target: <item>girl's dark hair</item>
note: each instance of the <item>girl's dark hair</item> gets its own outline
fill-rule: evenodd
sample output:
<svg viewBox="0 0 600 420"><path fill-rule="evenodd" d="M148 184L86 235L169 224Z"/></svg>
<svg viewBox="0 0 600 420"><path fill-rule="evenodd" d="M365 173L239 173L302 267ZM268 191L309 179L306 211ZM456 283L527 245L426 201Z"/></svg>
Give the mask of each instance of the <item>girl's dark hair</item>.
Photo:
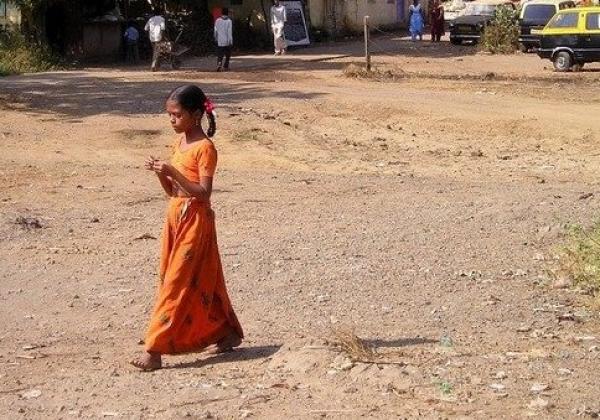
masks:
<svg viewBox="0 0 600 420"><path fill-rule="evenodd" d="M202 90L198 86L189 84L178 87L170 93L167 100L170 100L178 103L182 108L191 113L198 111L201 111L201 115L206 113L209 124L208 130L206 131L207 137L213 137L216 132L216 120L214 111L212 109L212 105Z"/></svg>

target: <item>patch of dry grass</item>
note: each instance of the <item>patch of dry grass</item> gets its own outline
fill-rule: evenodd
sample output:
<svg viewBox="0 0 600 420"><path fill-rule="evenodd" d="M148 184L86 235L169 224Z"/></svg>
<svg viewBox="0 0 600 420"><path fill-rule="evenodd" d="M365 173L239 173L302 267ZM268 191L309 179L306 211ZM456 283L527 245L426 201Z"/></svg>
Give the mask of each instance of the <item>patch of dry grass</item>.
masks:
<svg viewBox="0 0 600 420"><path fill-rule="evenodd" d="M366 79L380 81L392 81L404 78L404 72L393 71L389 69L385 70L376 67L372 67L371 70L367 70L365 65L351 63L344 67L343 71L343 75L348 78L361 79Z"/></svg>
<svg viewBox="0 0 600 420"><path fill-rule="evenodd" d="M569 236L566 244L561 247L558 252L557 261L558 268L553 272L560 276L567 277L575 286L596 297L596 303L600 303L600 221L588 228L584 228L578 225L569 227Z"/></svg>
<svg viewBox="0 0 600 420"><path fill-rule="evenodd" d="M337 347L349 357L352 361L359 362L372 362L376 357L376 353L372 347L368 345L365 341L356 335L353 329L346 327L332 329L332 337L330 338L330 342Z"/></svg>

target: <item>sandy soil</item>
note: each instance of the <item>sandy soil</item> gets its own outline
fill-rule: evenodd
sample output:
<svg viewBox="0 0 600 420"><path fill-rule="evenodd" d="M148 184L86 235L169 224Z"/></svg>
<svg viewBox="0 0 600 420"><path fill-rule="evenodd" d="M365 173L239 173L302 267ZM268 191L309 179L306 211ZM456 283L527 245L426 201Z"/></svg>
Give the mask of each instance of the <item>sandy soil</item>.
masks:
<svg viewBox="0 0 600 420"><path fill-rule="evenodd" d="M411 44L399 39L375 39L398 54L374 56L375 65L404 72L406 76L393 84L342 78L341 67L358 59L360 43L302 51L284 61L263 57L234 59L238 71L219 75L191 66L180 72L149 73L141 69L95 69L0 78L0 180L0 318L0 418L266 418L521 417L564 418L599 415L597 374L600 357L599 314L587 306L588 298L575 291L549 288L548 261L563 240L566 223L591 223L598 213L600 121L596 115L600 98L597 67L581 73L560 75L533 55L498 57L475 54L473 49ZM166 369L152 373L137 373L126 362L138 352L154 293L160 232L165 204L158 182L140 167L148 154L166 155L172 135L161 106L168 90L185 82L198 83L215 98L220 116L216 142L220 157L214 202L228 287L248 339L236 353L211 358L200 354L166 358ZM379 353L378 363L351 362L329 344L335 331L350 327ZM21 217L39 220L41 228L15 223Z"/></svg>

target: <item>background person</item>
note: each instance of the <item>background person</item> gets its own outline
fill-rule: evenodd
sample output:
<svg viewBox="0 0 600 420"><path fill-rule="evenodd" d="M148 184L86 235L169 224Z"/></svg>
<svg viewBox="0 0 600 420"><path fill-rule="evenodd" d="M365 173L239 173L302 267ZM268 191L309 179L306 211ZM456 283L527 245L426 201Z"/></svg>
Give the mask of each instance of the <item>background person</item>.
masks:
<svg viewBox="0 0 600 420"><path fill-rule="evenodd" d="M159 13L157 8L153 8L153 16L148 21L145 26L145 29L148 33L149 39L152 45L152 50L153 50L151 67L152 71L156 71L160 66L160 59L162 44L164 40L164 35L166 28L166 23L164 18Z"/></svg>
<svg viewBox="0 0 600 420"><path fill-rule="evenodd" d="M421 6L418 0L413 0L413 4L409 8L409 31L411 35L411 39L414 43L418 35L420 41L422 40L424 28L424 20L423 11Z"/></svg>
<svg viewBox="0 0 600 420"><path fill-rule="evenodd" d="M440 42L441 38L444 34L444 8L441 4L439 0L434 0L430 13L431 35L431 42Z"/></svg>
<svg viewBox="0 0 600 420"><path fill-rule="evenodd" d="M126 51L126 61L129 63L137 64L139 60L139 49L138 45L139 41L139 33L132 21L128 21L128 26L124 34L125 45Z"/></svg>
<svg viewBox="0 0 600 420"><path fill-rule="evenodd" d="M229 17L229 12L228 8L222 8L222 15L216 19L214 26L214 35L217 46L217 71L221 71L223 69L228 72L233 42L232 25L232 21ZM226 60L223 62L223 57Z"/></svg>
<svg viewBox="0 0 600 420"><path fill-rule="evenodd" d="M274 4L270 10L270 16L271 26L274 38L274 45L275 55L286 54L286 44L284 32L284 27L287 20L286 11L285 6L280 4L279 0L274 0Z"/></svg>

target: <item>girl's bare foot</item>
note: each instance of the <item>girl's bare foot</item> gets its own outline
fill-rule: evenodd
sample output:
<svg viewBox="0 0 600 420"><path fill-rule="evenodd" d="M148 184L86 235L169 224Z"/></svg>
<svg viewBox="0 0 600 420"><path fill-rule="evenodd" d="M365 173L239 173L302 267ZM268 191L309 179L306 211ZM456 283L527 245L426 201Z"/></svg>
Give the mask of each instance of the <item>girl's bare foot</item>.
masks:
<svg viewBox="0 0 600 420"><path fill-rule="evenodd" d="M241 337L235 332L232 332L215 344L216 345L208 350L207 351L208 354L218 354L230 352L236 347L240 345L242 341Z"/></svg>
<svg viewBox="0 0 600 420"><path fill-rule="evenodd" d="M143 371L151 371L159 369L162 367L161 353L151 352L145 352L142 356L137 359L131 361L130 363L137 368Z"/></svg>

